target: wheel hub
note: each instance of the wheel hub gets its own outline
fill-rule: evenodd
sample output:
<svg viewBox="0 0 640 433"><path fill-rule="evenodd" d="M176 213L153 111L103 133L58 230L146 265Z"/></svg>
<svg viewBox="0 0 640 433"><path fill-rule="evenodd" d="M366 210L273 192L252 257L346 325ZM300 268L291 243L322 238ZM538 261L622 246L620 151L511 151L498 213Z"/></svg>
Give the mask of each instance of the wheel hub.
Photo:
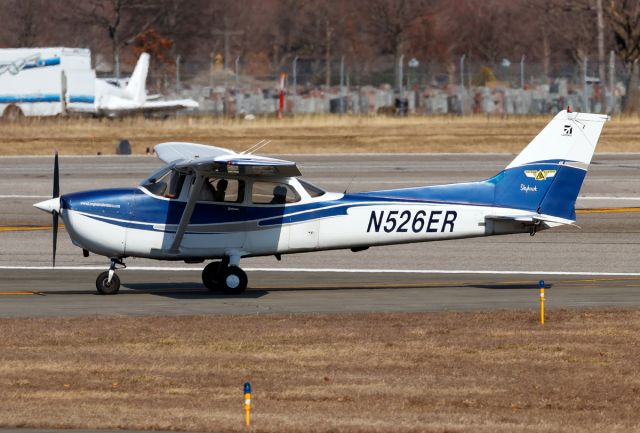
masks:
<svg viewBox="0 0 640 433"><path fill-rule="evenodd" d="M238 287L240 283L240 279L238 276L234 275L228 275L226 279L226 284L229 288L234 289Z"/></svg>

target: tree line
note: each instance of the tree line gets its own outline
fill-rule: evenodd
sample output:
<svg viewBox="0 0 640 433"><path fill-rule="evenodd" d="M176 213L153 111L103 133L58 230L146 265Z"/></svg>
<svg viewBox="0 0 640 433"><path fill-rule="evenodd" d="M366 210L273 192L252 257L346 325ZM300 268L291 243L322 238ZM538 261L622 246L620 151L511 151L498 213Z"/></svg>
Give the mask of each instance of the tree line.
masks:
<svg viewBox="0 0 640 433"><path fill-rule="evenodd" d="M390 65L397 65L401 54L448 66L453 78L461 54L478 63L497 68L503 58L518 59L525 54L527 61L543 64L543 76L552 77L554 65L570 62L580 65L587 58L598 63L598 75L605 82L607 54L612 49L623 67L627 96L624 105L625 111L637 111L640 107L637 96L640 50L640 0L87 0L75 2L61 2L49 0L0 0L0 15L4 24L0 29L0 45L6 47L63 46L87 47L107 61L113 74L119 76L121 67L130 70L139 51L151 51L156 67L171 68L178 54L184 62L210 62L214 53L227 54L227 59L241 56L246 74L264 75L288 68L295 57L304 60L319 82L330 83L331 71L326 65L336 64L344 55L354 80L364 82Z"/></svg>

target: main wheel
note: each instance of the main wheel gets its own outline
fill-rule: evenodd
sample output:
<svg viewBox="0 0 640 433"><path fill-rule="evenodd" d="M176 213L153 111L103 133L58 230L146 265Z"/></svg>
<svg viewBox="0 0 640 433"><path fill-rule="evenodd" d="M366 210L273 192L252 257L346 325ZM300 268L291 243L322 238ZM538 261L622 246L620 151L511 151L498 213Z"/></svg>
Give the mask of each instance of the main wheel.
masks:
<svg viewBox="0 0 640 433"><path fill-rule="evenodd" d="M221 275L219 286L223 293L229 295L237 295L243 293L247 287L248 279L246 274L243 270L236 266L229 266L219 274Z"/></svg>
<svg viewBox="0 0 640 433"><path fill-rule="evenodd" d="M110 283L108 281L109 271L105 271L98 276L96 280L96 286L97 290L100 294L107 295L113 295L118 293L120 286L120 281L119 277L115 274L113 276Z"/></svg>
<svg viewBox="0 0 640 433"><path fill-rule="evenodd" d="M220 261L215 261L210 263L203 269L202 274L202 280L204 285L211 291L216 291L221 289L218 282L221 263Z"/></svg>

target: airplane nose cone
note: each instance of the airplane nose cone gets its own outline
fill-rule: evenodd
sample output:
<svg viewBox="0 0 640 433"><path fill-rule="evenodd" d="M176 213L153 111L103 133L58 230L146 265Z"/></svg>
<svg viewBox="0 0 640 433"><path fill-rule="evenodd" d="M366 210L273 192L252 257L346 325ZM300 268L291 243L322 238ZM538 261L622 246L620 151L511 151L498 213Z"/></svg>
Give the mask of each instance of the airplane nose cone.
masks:
<svg viewBox="0 0 640 433"><path fill-rule="evenodd" d="M48 213L52 213L54 212L60 213L60 198L56 197L48 200L43 201L33 204L33 206L39 209Z"/></svg>

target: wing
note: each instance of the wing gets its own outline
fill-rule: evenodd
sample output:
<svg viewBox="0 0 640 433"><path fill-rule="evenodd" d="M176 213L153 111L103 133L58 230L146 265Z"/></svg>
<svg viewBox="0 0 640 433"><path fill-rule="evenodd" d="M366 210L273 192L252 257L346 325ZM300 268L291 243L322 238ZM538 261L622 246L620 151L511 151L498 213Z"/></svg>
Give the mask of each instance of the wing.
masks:
<svg viewBox="0 0 640 433"><path fill-rule="evenodd" d="M160 111L163 112L173 111L190 108L199 108L199 103L192 99L166 100L146 100L140 108L141 111L148 112Z"/></svg>
<svg viewBox="0 0 640 433"><path fill-rule="evenodd" d="M300 176L301 174L295 162L249 154L239 154L228 149L192 143L185 143L176 142L172 143L163 143L155 146L156 153L163 162L174 164L176 169L190 169L202 174L227 173L247 176L266 177L291 177Z"/></svg>
<svg viewBox="0 0 640 433"><path fill-rule="evenodd" d="M301 174L295 162L273 158L251 155L234 154L227 155L227 154L214 157L198 158L198 159L182 163L177 163L175 168L191 168L199 172L205 173L209 172L214 173L227 173L247 176L266 177L291 177L300 176Z"/></svg>
<svg viewBox="0 0 640 433"><path fill-rule="evenodd" d="M159 158L164 162L168 164L193 161L203 158L212 158L225 155L236 155L233 151L223 148L193 143L179 142L169 142L156 145L154 148Z"/></svg>

